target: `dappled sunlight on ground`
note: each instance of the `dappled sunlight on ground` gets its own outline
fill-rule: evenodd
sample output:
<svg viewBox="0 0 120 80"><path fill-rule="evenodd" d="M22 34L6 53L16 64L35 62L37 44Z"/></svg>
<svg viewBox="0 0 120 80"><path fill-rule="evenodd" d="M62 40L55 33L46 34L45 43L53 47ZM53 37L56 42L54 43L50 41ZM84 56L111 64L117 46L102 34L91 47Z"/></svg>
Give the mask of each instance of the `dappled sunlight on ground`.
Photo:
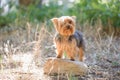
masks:
<svg viewBox="0 0 120 80"><path fill-rule="evenodd" d="M39 32L38 39L39 40L35 40L31 41L30 40L23 43L21 42L18 43L18 41L20 37L14 38L10 37L13 39L13 42L11 41L6 42L6 40L2 42L1 40L0 44L1 43L4 45L0 45L0 79L5 80L46 80L57 80L61 79L66 80L70 79L65 75L61 77L59 76L48 76L43 74L43 67L45 62L47 58L56 56L55 51L55 45L54 47L53 42L54 30L53 32L49 32L46 30L42 30L42 32ZM103 38L99 33L95 32L96 30L86 28L84 30L83 28L84 37L86 45L85 57L85 61L84 62L88 65L89 69L89 71L88 75L82 77L80 76L74 77L75 79L92 80L99 80L97 79L106 80L119 80L120 78L120 38L114 37L112 35L110 36L107 35L107 36ZM32 37L34 38L33 34L31 32L31 39ZM90 33L89 35L88 32L91 31L93 32ZM24 34L28 31L26 31L22 33ZM95 35L97 35L98 33L99 37ZM15 39L17 40L15 43Z"/></svg>

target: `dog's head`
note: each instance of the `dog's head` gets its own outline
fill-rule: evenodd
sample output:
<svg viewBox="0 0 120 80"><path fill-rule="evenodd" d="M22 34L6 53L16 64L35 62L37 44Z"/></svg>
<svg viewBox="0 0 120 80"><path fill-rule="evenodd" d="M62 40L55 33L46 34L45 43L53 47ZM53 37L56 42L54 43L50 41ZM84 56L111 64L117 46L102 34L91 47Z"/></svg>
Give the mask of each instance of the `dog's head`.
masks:
<svg viewBox="0 0 120 80"><path fill-rule="evenodd" d="M53 18L51 19L55 27L59 34L63 35L64 36L69 36L73 34L75 30L75 21L76 17L74 16L63 16L59 18Z"/></svg>

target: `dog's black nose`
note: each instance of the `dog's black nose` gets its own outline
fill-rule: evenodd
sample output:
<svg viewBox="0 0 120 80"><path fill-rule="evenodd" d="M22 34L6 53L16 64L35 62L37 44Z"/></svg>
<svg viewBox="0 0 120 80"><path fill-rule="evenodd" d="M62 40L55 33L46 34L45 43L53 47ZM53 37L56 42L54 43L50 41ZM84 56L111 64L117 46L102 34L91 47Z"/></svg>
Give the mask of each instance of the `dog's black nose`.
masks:
<svg viewBox="0 0 120 80"><path fill-rule="evenodd" d="M67 29L70 29L70 25L67 25Z"/></svg>

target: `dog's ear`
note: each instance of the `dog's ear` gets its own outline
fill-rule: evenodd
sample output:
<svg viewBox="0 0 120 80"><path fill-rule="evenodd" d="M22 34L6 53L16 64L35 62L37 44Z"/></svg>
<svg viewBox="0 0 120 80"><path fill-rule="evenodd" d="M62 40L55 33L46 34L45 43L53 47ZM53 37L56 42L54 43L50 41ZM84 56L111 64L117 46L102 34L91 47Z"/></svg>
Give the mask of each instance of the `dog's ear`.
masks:
<svg viewBox="0 0 120 80"><path fill-rule="evenodd" d="M72 19L76 20L76 16L72 16L71 15Z"/></svg>
<svg viewBox="0 0 120 80"><path fill-rule="evenodd" d="M52 18L51 20L56 28L58 25L58 18Z"/></svg>

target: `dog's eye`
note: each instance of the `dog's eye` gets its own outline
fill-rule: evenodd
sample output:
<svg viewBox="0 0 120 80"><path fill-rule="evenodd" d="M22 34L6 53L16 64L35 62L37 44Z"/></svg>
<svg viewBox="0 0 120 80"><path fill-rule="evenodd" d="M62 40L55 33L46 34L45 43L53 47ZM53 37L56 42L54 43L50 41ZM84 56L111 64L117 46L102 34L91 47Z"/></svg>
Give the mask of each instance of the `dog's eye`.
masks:
<svg viewBox="0 0 120 80"><path fill-rule="evenodd" d="M72 22L73 21L69 21L70 25Z"/></svg>

